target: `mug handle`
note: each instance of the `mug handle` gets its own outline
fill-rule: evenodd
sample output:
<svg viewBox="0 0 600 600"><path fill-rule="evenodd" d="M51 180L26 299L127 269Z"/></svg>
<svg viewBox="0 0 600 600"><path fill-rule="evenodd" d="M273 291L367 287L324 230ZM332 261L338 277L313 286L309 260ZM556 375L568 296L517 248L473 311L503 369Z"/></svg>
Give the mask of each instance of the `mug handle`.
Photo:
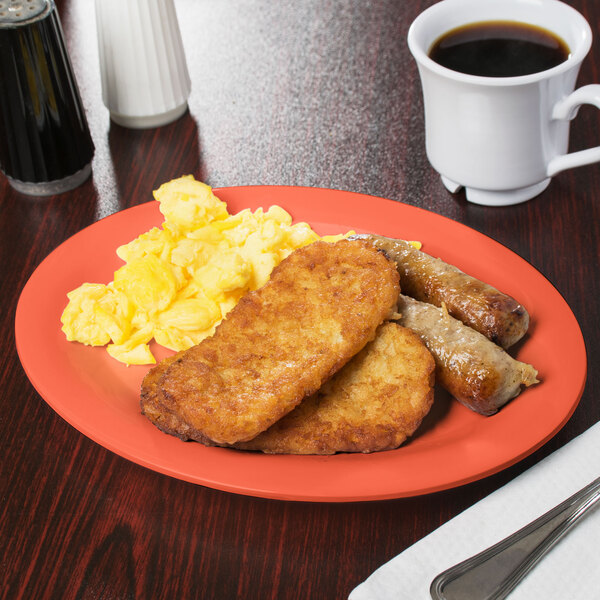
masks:
<svg viewBox="0 0 600 600"><path fill-rule="evenodd" d="M558 120L570 120L576 117L578 107L584 104L589 104L600 108L600 84L589 84L578 89L556 104L553 109L552 118ZM549 163L547 169L547 175L551 177L564 170L575 167L586 165L600 161L600 146L595 147L558 156L552 159Z"/></svg>

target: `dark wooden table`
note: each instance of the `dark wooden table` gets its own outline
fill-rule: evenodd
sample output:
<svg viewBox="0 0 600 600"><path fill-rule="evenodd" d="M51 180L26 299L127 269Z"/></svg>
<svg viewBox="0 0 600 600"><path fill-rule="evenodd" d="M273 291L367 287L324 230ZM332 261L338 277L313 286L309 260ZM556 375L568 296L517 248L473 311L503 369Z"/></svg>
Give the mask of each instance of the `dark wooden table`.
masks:
<svg viewBox="0 0 600 600"><path fill-rule="evenodd" d="M462 194L450 195L425 157L420 83L405 41L409 24L431 1L372 0L176 0L193 87L189 114L163 128L135 132L112 124L101 98L93 3L87 0L62 0L58 5L96 148L92 179L71 193L43 199L19 195L0 177L1 324L2 328L0 436L0 597L5 598L261 598L343 598L377 567L600 420L600 371L593 362L600 353L600 200L600 165L585 167L558 175L544 195L518 206L494 209L468 204ZM121 458L86 438L54 413L29 383L14 348L14 318L19 292L42 259L68 237L109 214L151 200L151 191L167 180L189 173L212 185L283 184L345 189L390 198L450 217L496 239L533 264L559 289L580 322L591 362L586 389L574 415L557 436L521 463L479 482L422 497L360 503L319 504L262 499L226 493L164 476ZM583 107L572 129L572 150L600 143L597 114ZM600 81L600 43L596 41L581 71L579 84ZM585 13L595 31L600 29L600 7L592 0L572 0L571 4Z"/></svg>

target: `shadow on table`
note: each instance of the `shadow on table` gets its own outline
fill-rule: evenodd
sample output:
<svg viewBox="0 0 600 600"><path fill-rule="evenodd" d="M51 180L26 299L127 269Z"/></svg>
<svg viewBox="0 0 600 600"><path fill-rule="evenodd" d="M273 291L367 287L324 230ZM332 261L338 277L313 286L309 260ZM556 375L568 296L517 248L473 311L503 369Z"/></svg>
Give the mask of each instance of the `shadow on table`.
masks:
<svg viewBox="0 0 600 600"><path fill-rule="evenodd" d="M119 210L152 200L152 191L156 189L163 183L183 175L192 174L199 180L204 181L206 177L204 170L197 122L189 111L172 123L157 128L147 129L129 129L111 122L108 137L109 147L114 169L115 178L119 194Z"/></svg>

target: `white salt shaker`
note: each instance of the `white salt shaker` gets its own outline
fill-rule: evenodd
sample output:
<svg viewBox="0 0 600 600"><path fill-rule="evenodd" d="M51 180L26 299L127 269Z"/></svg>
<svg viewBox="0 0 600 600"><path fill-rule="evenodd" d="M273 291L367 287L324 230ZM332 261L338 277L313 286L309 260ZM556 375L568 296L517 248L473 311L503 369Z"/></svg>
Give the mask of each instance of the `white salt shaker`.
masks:
<svg viewBox="0 0 600 600"><path fill-rule="evenodd" d="M111 119L118 124L130 128L153 128L172 122L185 113L191 85L175 8L173 0L96 0L96 19L103 101L110 112Z"/></svg>

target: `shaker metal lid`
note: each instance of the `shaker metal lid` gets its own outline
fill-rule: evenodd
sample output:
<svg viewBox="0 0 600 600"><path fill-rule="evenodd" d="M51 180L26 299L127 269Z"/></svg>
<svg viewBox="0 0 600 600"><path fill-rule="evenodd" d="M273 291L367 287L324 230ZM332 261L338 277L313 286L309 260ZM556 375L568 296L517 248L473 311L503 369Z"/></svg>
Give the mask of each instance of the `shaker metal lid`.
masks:
<svg viewBox="0 0 600 600"><path fill-rule="evenodd" d="M43 18L52 11L54 5L51 0L0 0L0 29L18 27L37 21Z"/></svg>

